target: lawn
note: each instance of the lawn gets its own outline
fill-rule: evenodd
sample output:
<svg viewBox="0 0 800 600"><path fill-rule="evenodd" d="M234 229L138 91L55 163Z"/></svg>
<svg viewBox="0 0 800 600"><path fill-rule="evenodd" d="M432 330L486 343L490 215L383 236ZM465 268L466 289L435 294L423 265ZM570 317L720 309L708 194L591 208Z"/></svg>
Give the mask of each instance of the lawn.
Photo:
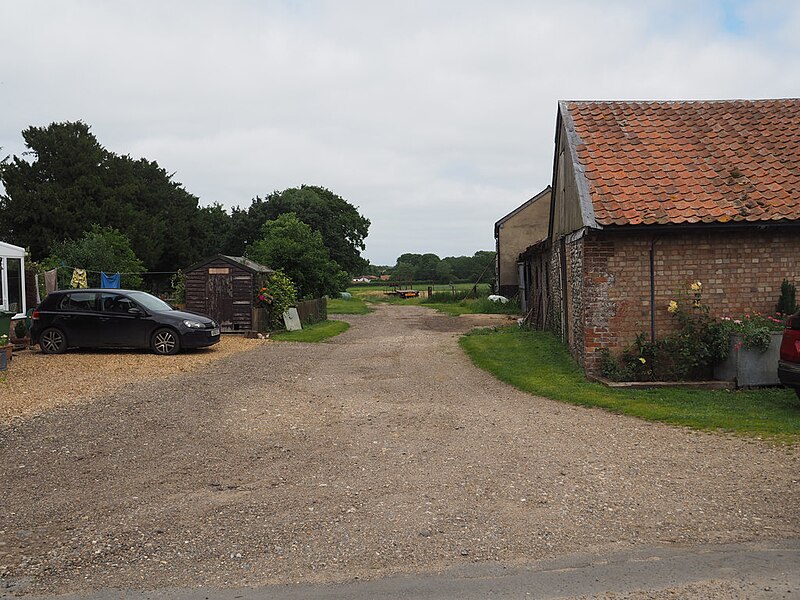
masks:
<svg viewBox="0 0 800 600"><path fill-rule="evenodd" d="M286 331L276 332L271 334L271 339L279 341L285 341L311 343L321 342L344 332L349 328L349 324L343 321L329 320L304 327L301 331Z"/></svg>
<svg viewBox="0 0 800 600"><path fill-rule="evenodd" d="M793 391L780 388L735 391L671 389L629 390L612 389L586 380L581 370L562 344L552 334L515 328L505 328L497 330L479 330L463 336L460 341L462 347L475 364L491 373L499 379L529 393L577 405L598 407L651 421L657 421L704 430L718 430L789 443L800 443L800 402Z"/></svg>

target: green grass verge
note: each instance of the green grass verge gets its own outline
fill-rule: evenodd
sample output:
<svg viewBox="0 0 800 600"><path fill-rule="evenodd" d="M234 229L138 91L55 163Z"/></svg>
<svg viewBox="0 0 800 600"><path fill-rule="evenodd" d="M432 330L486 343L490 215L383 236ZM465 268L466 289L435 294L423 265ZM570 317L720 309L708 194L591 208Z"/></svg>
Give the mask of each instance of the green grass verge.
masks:
<svg viewBox="0 0 800 600"><path fill-rule="evenodd" d="M321 342L344 332L349 328L349 324L345 322L328 320L304 327L302 330L289 332L290 331L284 331L272 333L270 337L275 340L297 342L312 343Z"/></svg>
<svg viewBox="0 0 800 600"><path fill-rule="evenodd" d="M505 328L497 330L478 330L462 337L459 344L477 366L488 371L501 380L527 392L578 405L598 407L651 421L657 421L704 430L719 430L790 443L800 443L800 402L793 391L780 388L740 391L668 389L636 390L611 389L601 384L588 382L578 366L561 343L552 334L515 328Z"/></svg>
<svg viewBox="0 0 800 600"><path fill-rule="evenodd" d="M372 311L371 310L364 300L360 298L354 297L349 299L333 298L329 298L327 301L327 309L329 314L366 314Z"/></svg>

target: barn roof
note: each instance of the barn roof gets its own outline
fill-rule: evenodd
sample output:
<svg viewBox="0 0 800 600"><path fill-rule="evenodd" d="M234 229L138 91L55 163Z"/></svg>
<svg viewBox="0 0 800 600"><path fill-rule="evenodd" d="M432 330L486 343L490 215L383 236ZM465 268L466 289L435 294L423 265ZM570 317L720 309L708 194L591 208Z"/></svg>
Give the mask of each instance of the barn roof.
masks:
<svg viewBox="0 0 800 600"><path fill-rule="evenodd" d="M800 99L762 100L647 102L560 102L559 111L573 159L585 224L591 226L800 221Z"/></svg>

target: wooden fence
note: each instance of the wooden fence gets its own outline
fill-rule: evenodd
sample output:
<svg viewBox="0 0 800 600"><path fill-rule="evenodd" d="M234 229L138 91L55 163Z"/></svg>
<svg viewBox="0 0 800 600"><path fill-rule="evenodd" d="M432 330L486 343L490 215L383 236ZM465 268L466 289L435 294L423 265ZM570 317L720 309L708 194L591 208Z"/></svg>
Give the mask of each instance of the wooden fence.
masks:
<svg viewBox="0 0 800 600"><path fill-rule="evenodd" d="M301 323L305 326L327 320L327 297L298 302L296 306Z"/></svg>

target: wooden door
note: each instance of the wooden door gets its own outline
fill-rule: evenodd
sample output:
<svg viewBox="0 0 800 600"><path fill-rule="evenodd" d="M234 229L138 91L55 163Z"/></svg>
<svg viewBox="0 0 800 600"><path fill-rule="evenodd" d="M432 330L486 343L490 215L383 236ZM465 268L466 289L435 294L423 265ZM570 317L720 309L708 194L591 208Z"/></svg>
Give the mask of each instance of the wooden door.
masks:
<svg viewBox="0 0 800 600"><path fill-rule="evenodd" d="M206 283L206 314L217 321L223 331L233 329L233 277L228 267L221 268L209 268Z"/></svg>

